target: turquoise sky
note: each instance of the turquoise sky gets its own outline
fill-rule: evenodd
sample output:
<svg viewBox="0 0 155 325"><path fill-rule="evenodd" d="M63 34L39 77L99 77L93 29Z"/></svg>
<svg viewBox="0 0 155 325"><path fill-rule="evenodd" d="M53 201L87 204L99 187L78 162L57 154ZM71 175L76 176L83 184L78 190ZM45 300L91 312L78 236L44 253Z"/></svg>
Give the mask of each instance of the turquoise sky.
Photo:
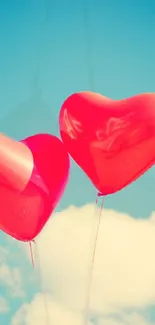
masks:
<svg viewBox="0 0 155 325"><path fill-rule="evenodd" d="M155 86L155 44L154 40L155 30L155 3L150 0L132 0L128 1L120 0L90 0L80 0L76 1L70 0L5 0L1 0L0 5L0 131L14 137L20 139L35 133L44 132L58 134L58 119L59 110L65 98L75 92L91 89L114 99L119 99L145 92L154 92ZM108 197L105 202L105 207L115 209L122 212L127 212L136 218L147 218L155 208L155 171L152 169L136 182L118 194ZM72 170L69 184L58 208L62 209L70 204L80 205L95 201L95 190L85 175L76 165L72 163ZM14 312L21 303L21 298L11 300L11 310L9 314L0 316L0 324L9 324L9 320ZM24 269L24 262L20 259L15 262L10 255L8 262ZM32 294L31 284L24 286L30 300ZM4 246L9 245L6 236L2 234L0 241ZM4 287L2 286L1 292L9 296ZM153 317L153 307L149 311L149 317ZM92 89L92 71L94 84ZM16 255L18 249L14 243Z"/></svg>

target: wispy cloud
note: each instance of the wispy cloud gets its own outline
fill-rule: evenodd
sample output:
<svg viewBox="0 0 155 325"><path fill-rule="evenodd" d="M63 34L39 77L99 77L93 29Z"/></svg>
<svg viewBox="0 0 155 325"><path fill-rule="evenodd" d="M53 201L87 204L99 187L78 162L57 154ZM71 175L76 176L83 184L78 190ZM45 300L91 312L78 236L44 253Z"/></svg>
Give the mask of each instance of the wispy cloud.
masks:
<svg viewBox="0 0 155 325"><path fill-rule="evenodd" d="M22 283L21 276L19 269L15 267L13 268L5 264L1 264L3 265L0 265L0 286L4 287L8 290L9 294L10 295L16 297L22 297L24 296L24 292L22 287Z"/></svg>
<svg viewBox="0 0 155 325"><path fill-rule="evenodd" d="M9 310L9 305L5 298L0 296L0 314L5 313L7 313Z"/></svg>

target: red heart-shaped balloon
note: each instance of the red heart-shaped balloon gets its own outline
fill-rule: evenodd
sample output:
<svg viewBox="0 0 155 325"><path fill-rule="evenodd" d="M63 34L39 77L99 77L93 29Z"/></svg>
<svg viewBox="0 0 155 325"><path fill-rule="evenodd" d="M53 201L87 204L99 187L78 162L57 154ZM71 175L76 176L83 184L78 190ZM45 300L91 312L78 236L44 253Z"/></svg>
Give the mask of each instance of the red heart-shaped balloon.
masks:
<svg viewBox="0 0 155 325"><path fill-rule="evenodd" d="M26 188L21 192L0 184L0 229L18 240L27 241L33 240L40 232L58 203L64 191L68 179L69 171L69 157L62 142L57 137L47 134L37 134L39 135L31 136L23 141L30 149L32 151L34 160L34 169L30 180Z"/></svg>
<svg viewBox="0 0 155 325"><path fill-rule="evenodd" d="M68 151L72 157L88 176L99 192L105 195L114 193L138 178L143 173L154 164L155 160L155 94L151 93L139 95L123 100L112 100L99 94L88 92L80 92L72 95L65 101L61 109L59 118L60 132L63 141Z"/></svg>

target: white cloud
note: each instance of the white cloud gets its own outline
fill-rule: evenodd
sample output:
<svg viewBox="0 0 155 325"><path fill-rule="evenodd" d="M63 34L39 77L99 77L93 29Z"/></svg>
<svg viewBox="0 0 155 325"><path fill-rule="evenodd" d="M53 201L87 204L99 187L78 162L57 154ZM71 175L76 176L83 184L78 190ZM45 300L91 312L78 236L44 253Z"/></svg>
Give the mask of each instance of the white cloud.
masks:
<svg viewBox="0 0 155 325"><path fill-rule="evenodd" d="M148 320L137 313L132 313L128 315L122 315L122 318L120 315L119 319L115 319L114 317L104 317L99 321L97 325L150 325L152 324Z"/></svg>
<svg viewBox="0 0 155 325"><path fill-rule="evenodd" d="M153 217L147 220L135 220L127 215L121 214L111 210L103 210L95 260L91 296L91 309L100 312L115 310L119 308L134 307L141 307L147 304L155 302L155 223ZM44 282L49 291L51 291L55 298L69 308L82 311L84 308L86 296L86 286L88 275L88 266L90 263L90 255L92 243L92 229L96 227L97 218L99 210L94 214L94 206L90 204L80 208L71 207L57 214L50 221L42 233L38 240L38 246L40 257Z"/></svg>
<svg viewBox="0 0 155 325"><path fill-rule="evenodd" d="M128 315L124 314L120 314L118 318L114 316L103 316L93 321L93 320L85 324L83 315L81 313L77 313L67 309L62 305L58 304L57 302L53 301L51 296L47 296L47 303L48 319L46 314L42 295L37 295L31 303L23 305L18 311L12 320L11 325L48 325L52 324L57 325L65 325L63 324L70 325L134 325L132 324L141 325L152 325L148 320L136 313L132 313Z"/></svg>
<svg viewBox="0 0 155 325"><path fill-rule="evenodd" d="M98 316L102 315L97 325L150 325L149 321L137 314L128 314L122 315L122 310L130 308L142 308L155 302L155 218L153 214L148 220L135 220L129 216L112 210L103 210L96 253L91 294L91 313ZM38 239L37 242L41 264L41 268L44 284L50 295L50 308L51 317L55 317L54 324L83 325L82 318L82 314L85 308L86 292L88 277L88 267L90 263L90 255L93 241L92 238L92 231L96 226L99 210L96 209L96 213L94 216L94 207L91 203L83 207L77 208L72 206L65 210L57 214L50 220ZM37 325L44 325L43 314L43 303L38 296L32 303L31 308L27 305L22 307L12 325L30 325L35 317ZM119 319L114 317L114 312L120 315ZM24 313L25 324L23 321L22 313ZM64 317L68 317L66 321Z"/></svg>
<svg viewBox="0 0 155 325"><path fill-rule="evenodd" d="M82 325L82 315L74 313L74 312L68 310L63 306L53 301L51 297L49 295L47 298L47 314L46 311L43 301L43 296L41 295L37 295L34 299L31 304L26 304L21 307L21 308L14 317L12 321L11 325L47 325L47 324L62 325L66 324L67 325ZM86 324L90 325L91 323Z"/></svg>

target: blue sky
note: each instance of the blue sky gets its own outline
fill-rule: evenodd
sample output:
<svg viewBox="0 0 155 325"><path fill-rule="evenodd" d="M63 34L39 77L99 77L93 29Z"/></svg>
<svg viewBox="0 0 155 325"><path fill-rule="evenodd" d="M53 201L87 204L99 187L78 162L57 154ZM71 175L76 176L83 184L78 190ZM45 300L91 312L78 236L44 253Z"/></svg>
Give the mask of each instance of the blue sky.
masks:
<svg viewBox="0 0 155 325"><path fill-rule="evenodd" d="M154 92L155 86L155 44L154 40L155 28L154 16L155 4L150 0L132 1L115 0L104 1L98 0L94 1L82 0L77 1L49 0L2 0L0 4L0 125L1 131L18 139L40 132L48 132L58 135L58 124L57 120L60 108L65 98L74 92L91 89L113 99L119 99L145 92ZM155 208L154 193L155 173L153 169L132 185L115 195L108 197L105 202L105 207L113 209L123 213L128 213L136 218L147 218ZM79 206L89 202L94 202L96 193L88 179L76 165L72 164L70 180L65 193L57 210L67 208L71 203ZM15 242L10 254L16 253L18 257L15 261L9 254L7 258L9 265L18 267L24 272L25 263ZM10 324L11 317L21 303L20 299L11 298L11 310L8 314L0 316L0 324ZM33 295L32 284L26 283L25 288L28 299ZM0 241L3 247L9 248L10 242L2 233ZM154 310L152 306L148 311L149 317L153 317ZM2 286L2 293L6 294L6 290ZM34 293L37 285L33 282ZM93 89L92 84L91 73L93 73Z"/></svg>

